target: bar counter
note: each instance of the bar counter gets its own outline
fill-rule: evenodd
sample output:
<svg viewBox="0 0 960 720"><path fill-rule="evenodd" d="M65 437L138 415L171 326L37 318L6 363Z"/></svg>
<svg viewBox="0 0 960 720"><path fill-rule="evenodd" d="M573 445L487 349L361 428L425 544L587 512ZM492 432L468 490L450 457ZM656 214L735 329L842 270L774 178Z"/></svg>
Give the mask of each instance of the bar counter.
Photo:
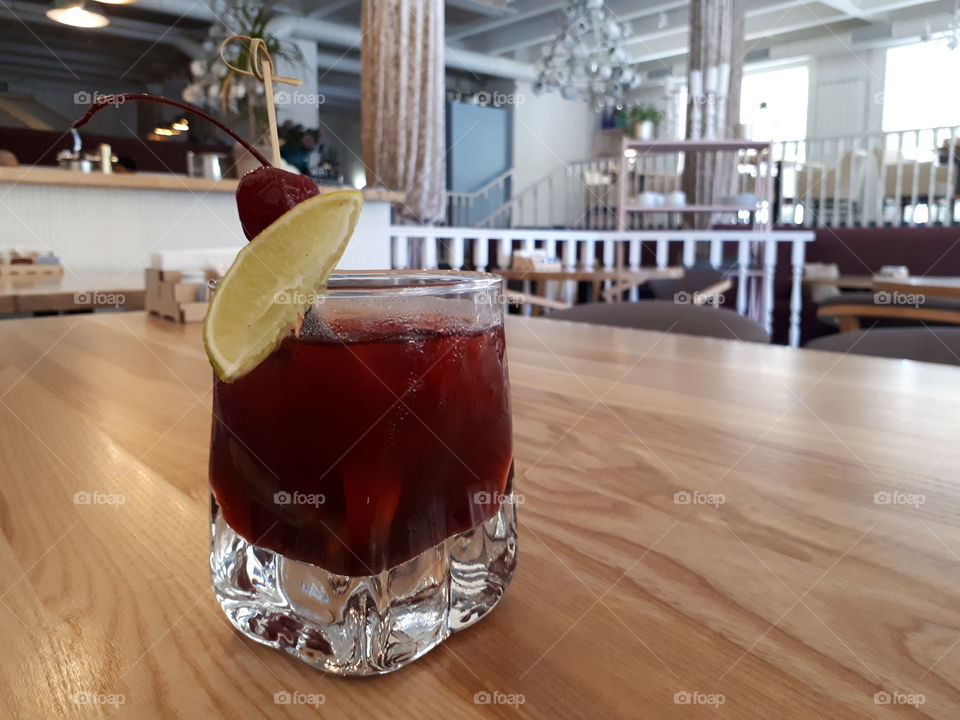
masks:
<svg viewBox="0 0 960 720"><path fill-rule="evenodd" d="M246 242L239 224L234 196L239 181L232 179L215 180L167 174L123 174L81 173L58 168L21 166L13 168L0 168L0 246L54 253L70 268L142 275L153 251L214 247L240 247ZM365 202L355 238L339 266L344 269L389 269L389 227L392 204L403 203L404 193L377 188L362 189ZM340 187L321 186L321 192L334 191Z"/></svg>

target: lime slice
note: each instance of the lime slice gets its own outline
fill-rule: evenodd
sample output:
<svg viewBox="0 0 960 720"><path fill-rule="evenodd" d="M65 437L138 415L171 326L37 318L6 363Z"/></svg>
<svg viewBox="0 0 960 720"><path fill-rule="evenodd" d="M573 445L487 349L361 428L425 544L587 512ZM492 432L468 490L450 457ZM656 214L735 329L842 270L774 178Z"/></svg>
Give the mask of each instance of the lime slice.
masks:
<svg viewBox="0 0 960 720"><path fill-rule="evenodd" d="M303 201L282 215L241 250L220 283L208 310L203 327L203 341L209 359L218 377L225 382L232 382L249 372L271 353L281 338L297 325L306 307L323 287L341 256L355 228L362 205L362 194L357 191L349 190L326 193Z"/></svg>

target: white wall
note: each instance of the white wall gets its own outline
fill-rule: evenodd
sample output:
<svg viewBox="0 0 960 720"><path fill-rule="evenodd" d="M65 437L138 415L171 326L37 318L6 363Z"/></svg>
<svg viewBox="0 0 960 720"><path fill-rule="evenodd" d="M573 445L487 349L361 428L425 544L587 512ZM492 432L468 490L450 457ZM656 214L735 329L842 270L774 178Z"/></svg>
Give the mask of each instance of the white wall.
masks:
<svg viewBox="0 0 960 720"><path fill-rule="evenodd" d="M518 82L516 88L517 102L514 108L513 125L514 193L521 191L566 163L592 158L595 132L600 127L600 116L586 102L565 100L556 92L534 95L529 83Z"/></svg>

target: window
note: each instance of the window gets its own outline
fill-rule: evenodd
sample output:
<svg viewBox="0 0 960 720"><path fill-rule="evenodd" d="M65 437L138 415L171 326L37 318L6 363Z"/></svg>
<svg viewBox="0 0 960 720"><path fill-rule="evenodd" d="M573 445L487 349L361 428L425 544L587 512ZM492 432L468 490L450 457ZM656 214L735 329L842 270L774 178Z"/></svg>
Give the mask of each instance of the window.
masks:
<svg viewBox="0 0 960 720"><path fill-rule="evenodd" d="M949 80L960 75L960 51L951 51L942 40L890 48L887 52L884 89L882 97L883 108L882 119L882 128L884 132L933 128L960 124L960 94L951 90Z"/></svg>
<svg viewBox="0 0 960 720"><path fill-rule="evenodd" d="M750 139L779 141L802 140L806 137L809 72L806 66L795 67L743 74L740 111L740 122L748 127Z"/></svg>

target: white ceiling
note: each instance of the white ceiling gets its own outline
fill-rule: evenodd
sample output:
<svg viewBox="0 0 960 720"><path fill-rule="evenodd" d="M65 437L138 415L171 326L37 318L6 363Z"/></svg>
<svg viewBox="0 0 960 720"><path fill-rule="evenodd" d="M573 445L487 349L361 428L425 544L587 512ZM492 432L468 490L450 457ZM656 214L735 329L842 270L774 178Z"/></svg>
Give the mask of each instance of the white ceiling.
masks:
<svg viewBox="0 0 960 720"><path fill-rule="evenodd" d="M117 80L117 67L127 68L122 80L132 85L186 78L187 59L197 52L213 15L203 0L142 0L131 6L97 6L112 18L110 27L98 30L78 30L55 24L43 16L49 0L1 0L0 5L0 80L5 76L53 79L68 71L90 81ZM747 57L758 59L815 47L821 54L833 47L839 52L859 42L892 42L905 32L919 34L928 26L935 32L945 28L953 13L953 0L747 0ZM448 63L453 74L516 76L527 73L544 45L551 41L561 24L563 2L548 0L446 0ZM357 88L360 0L286 0L281 9L296 18L295 27L317 40L321 55L321 86L334 92ZM605 0L610 12L633 29L625 47L639 70L681 73L687 41L689 2L682 0ZM355 93L342 92L346 102L355 102Z"/></svg>

